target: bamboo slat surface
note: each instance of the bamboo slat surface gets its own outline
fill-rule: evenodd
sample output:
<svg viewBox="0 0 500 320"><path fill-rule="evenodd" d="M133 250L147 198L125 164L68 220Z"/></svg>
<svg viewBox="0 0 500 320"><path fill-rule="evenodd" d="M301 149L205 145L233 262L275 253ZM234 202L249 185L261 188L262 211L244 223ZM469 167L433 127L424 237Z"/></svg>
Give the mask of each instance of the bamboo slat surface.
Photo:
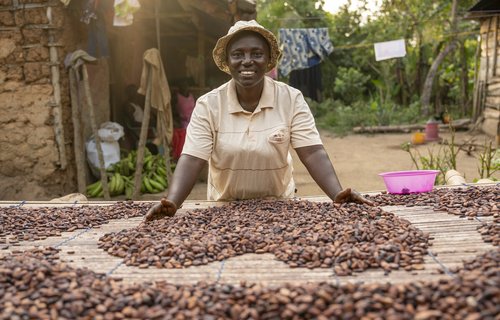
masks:
<svg viewBox="0 0 500 320"><path fill-rule="evenodd" d="M75 267L85 267L97 272L120 278L127 283L164 280L180 284L191 284L201 281L238 284L242 281L257 282L268 285L290 283L298 284L308 282L326 282L338 284L349 282L388 282L395 283L453 277L453 268L460 266L464 260L469 260L477 255L492 249L492 245L484 242L476 229L482 222L492 219L488 217L469 219L462 218L442 212L435 212L431 207L416 207L392 206L383 209L409 221L424 232L429 232L432 238L429 253L425 258L424 269L410 272L400 270L384 275L383 269L372 269L350 276L337 276L331 268L291 268L283 262L276 260L272 254L247 254L202 266L193 266L182 269L160 269L152 267L143 269L136 267L126 266L120 258L109 255L97 247L98 239L105 234L135 227L142 221L142 217L114 220L101 226L62 233L60 237L50 237L43 240L16 243L1 251L0 254L15 250L25 250L38 246L51 246L61 249L60 259ZM203 201L187 201L177 214L184 214L189 210L219 205L222 203ZM27 207L82 205L88 204L78 204L38 202L26 202L21 205ZM301 199L312 201L329 201L324 197L305 197ZM87 205L108 206L114 202L91 202ZM19 203L0 202L0 207L20 205Z"/></svg>

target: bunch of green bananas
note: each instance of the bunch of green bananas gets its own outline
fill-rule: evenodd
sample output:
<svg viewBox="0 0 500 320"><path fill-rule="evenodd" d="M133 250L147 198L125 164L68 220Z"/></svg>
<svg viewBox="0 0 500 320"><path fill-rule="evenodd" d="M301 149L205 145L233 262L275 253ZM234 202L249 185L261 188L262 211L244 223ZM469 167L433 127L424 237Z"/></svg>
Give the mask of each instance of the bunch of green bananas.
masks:
<svg viewBox="0 0 500 320"><path fill-rule="evenodd" d="M125 180L121 174L117 172L115 172L111 177L108 184L111 196L119 195L124 193L125 189Z"/></svg>
<svg viewBox="0 0 500 320"><path fill-rule="evenodd" d="M143 172L141 188L141 192L146 193L158 193L163 191L168 187L167 174L166 170L165 159L160 155L151 155L151 154L144 157Z"/></svg>
<svg viewBox="0 0 500 320"><path fill-rule="evenodd" d="M90 198L99 197L103 197L104 195L104 193L101 181L100 180L87 186L86 189L87 196Z"/></svg>
<svg viewBox="0 0 500 320"><path fill-rule="evenodd" d="M134 178L137 154L137 150L133 150L118 162L110 166L107 170L108 180L108 184L111 196L115 196L125 194L127 199L131 199L134 188ZM166 167L165 160L161 154L153 155L146 148L144 159L141 186L141 193L158 193L164 191L168 186ZM102 197L104 193L102 187L101 180L87 186L87 194L90 198L95 197ZM175 167L174 164L172 171Z"/></svg>
<svg viewBox="0 0 500 320"><path fill-rule="evenodd" d="M108 186L111 196L122 195L125 191L127 186L131 184L129 177L123 176L120 173L116 172L113 174L108 176ZM95 197L104 197L104 192L101 180L98 181L87 186L86 190L88 197L92 198ZM132 191L133 189L133 183L132 185Z"/></svg>

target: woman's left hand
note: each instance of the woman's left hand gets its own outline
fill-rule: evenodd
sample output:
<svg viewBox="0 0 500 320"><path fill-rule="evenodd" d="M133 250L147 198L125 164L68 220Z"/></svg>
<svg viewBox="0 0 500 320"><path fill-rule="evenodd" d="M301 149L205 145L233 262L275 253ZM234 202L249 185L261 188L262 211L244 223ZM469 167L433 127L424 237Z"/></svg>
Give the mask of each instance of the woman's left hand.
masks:
<svg viewBox="0 0 500 320"><path fill-rule="evenodd" d="M374 202L363 197L360 193L355 190L350 188L346 188L338 193L335 197L334 202L337 203L342 203L353 202L362 204L366 204L372 206L374 205Z"/></svg>

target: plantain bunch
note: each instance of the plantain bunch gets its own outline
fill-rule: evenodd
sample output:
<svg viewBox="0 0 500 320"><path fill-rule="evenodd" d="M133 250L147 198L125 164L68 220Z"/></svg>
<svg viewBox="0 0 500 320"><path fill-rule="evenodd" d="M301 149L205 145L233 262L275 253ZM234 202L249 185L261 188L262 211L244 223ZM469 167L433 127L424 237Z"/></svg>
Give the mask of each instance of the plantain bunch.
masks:
<svg viewBox="0 0 500 320"><path fill-rule="evenodd" d="M132 150L118 162L110 166L107 170L108 184L111 196L125 195L127 199L131 199L134 188L134 179L137 154L137 150ZM164 191L168 186L167 174L165 160L161 154L153 155L147 148L145 152L141 185L141 193L158 193ZM89 198L98 197L103 197L104 193L101 181L100 180L87 186L87 194Z"/></svg>

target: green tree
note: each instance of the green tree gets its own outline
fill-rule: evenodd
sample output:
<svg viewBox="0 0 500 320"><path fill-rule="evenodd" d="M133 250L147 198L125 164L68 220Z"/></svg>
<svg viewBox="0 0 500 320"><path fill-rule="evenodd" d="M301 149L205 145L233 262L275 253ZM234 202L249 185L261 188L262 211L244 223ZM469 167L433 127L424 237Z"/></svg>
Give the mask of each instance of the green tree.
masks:
<svg viewBox="0 0 500 320"><path fill-rule="evenodd" d="M277 33L279 28L298 28L317 27L324 26L324 18L326 13L322 8L322 4L324 4L324 0L317 1L305 0L262 0L257 2L258 19L260 23L275 33Z"/></svg>

